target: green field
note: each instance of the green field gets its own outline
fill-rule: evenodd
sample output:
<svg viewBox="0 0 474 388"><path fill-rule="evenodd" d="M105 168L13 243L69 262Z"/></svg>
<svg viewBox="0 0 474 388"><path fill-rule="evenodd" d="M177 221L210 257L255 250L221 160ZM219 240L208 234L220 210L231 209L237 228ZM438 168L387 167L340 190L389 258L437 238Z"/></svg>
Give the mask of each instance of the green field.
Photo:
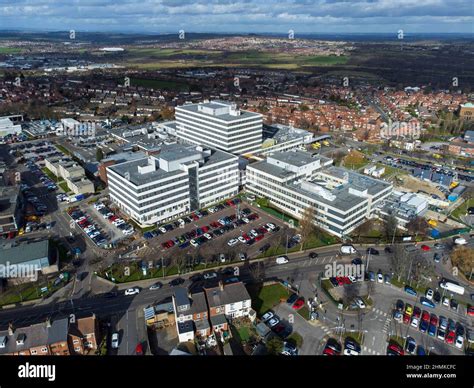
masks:
<svg viewBox="0 0 474 388"><path fill-rule="evenodd" d="M21 52L22 50L22 49L14 47L0 47L0 54L16 54Z"/></svg>
<svg viewBox="0 0 474 388"><path fill-rule="evenodd" d="M350 58L346 56L340 56L306 55L281 52L266 52L251 50L252 51L227 52L215 50L181 49L138 48L128 50L124 55L123 59L125 65L144 69L150 69L190 67L262 67L272 69L302 69L314 67L340 65L345 65Z"/></svg>
<svg viewBox="0 0 474 388"><path fill-rule="evenodd" d="M190 90L187 84L178 82L159 80L155 79L135 78L131 78L131 85L135 86L142 86L161 90L180 91L184 91L186 92Z"/></svg>

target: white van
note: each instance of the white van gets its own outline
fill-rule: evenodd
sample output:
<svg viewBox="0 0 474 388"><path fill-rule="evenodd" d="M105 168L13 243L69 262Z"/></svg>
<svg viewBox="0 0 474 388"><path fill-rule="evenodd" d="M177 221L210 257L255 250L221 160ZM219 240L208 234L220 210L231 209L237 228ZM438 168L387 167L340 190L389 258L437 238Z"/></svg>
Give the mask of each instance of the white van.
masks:
<svg viewBox="0 0 474 388"><path fill-rule="evenodd" d="M454 240L454 244L459 245L466 245L467 243L466 239L462 237L459 237Z"/></svg>
<svg viewBox="0 0 474 388"><path fill-rule="evenodd" d="M465 291L464 287L459 285L452 282L447 281L443 281L439 283L439 285L440 287L454 293L461 295L463 295Z"/></svg>
<svg viewBox="0 0 474 388"><path fill-rule="evenodd" d="M286 256L281 256L276 258L276 264L285 264L289 262L288 257Z"/></svg>

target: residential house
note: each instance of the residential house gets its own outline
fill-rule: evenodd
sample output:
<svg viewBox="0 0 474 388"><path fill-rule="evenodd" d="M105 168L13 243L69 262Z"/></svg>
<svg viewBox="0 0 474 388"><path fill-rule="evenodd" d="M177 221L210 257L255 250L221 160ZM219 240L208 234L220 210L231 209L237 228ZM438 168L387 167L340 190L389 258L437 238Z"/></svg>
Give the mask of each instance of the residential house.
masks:
<svg viewBox="0 0 474 388"><path fill-rule="evenodd" d="M94 313L90 316L77 319L73 322L70 323L69 330L68 340L71 351L72 354L81 355L94 354L98 347L99 340L98 335L99 332L98 327L98 321Z"/></svg>

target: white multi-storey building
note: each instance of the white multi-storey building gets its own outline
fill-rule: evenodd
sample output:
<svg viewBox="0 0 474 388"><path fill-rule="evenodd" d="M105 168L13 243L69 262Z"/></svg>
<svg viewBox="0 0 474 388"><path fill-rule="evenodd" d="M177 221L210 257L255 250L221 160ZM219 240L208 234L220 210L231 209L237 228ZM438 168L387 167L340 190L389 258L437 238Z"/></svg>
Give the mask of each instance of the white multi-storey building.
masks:
<svg viewBox="0 0 474 388"><path fill-rule="evenodd" d="M175 110L176 124L176 134L182 141L194 144L202 144L228 152L237 155L252 154L260 151L262 146L262 134L263 132L262 115L252 112L238 109L235 105L227 102L217 101L195 104L189 104L177 107Z"/></svg>
<svg viewBox="0 0 474 388"><path fill-rule="evenodd" d="M301 151L277 152L265 160L251 164L247 167L246 182L246 190L255 195L268 198L270 202L287 213L297 218L301 218L306 209L310 207L314 209L314 224L334 235L342 237L348 234L367 219L374 217L377 206L392 193L392 185L384 181L372 178L344 169L332 166L332 160L321 156L313 156L307 152Z"/></svg>
<svg viewBox="0 0 474 388"><path fill-rule="evenodd" d="M163 146L160 154L126 162L107 167L107 172L110 196L111 200L140 225L145 226L164 222L189 212L236 195L239 187L239 180L238 157L222 151L207 149L195 146L173 144Z"/></svg>

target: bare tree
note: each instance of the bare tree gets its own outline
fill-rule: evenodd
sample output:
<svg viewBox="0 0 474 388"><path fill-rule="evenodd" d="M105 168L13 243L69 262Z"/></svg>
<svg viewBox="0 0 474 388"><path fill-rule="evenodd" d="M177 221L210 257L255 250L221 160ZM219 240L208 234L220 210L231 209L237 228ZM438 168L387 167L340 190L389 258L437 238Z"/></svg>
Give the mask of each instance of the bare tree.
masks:
<svg viewBox="0 0 474 388"><path fill-rule="evenodd" d="M395 245L393 250L393 254L391 255L390 260L392 268L394 275L397 276L398 281L400 281L401 277L406 275L408 269L410 264L410 256L405 249L403 245Z"/></svg>
<svg viewBox="0 0 474 388"><path fill-rule="evenodd" d="M248 266L249 273L251 277L251 278L254 282L258 282L265 278L265 265L263 262L259 261L254 263L253 263Z"/></svg>
<svg viewBox="0 0 474 388"><path fill-rule="evenodd" d="M414 218L406 225L406 227L410 234L414 234L415 236L422 235L426 234L427 230L429 227L429 225L426 219L418 216Z"/></svg>
<svg viewBox="0 0 474 388"><path fill-rule="evenodd" d="M361 283L357 282L347 286L343 287L343 293L342 298L344 305L348 305L359 295L360 291L360 284Z"/></svg>
<svg viewBox="0 0 474 388"><path fill-rule="evenodd" d="M315 215L315 211L314 207L310 206L304 210L304 211L301 219L299 225L300 223L300 232L302 237L301 242L301 250L303 250L304 245L307 241L308 239L314 231L314 223L313 225Z"/></svg>
<svg viewBox="0 0 474 388"><path fill-rule="evenodd" d="M396 232L398 226L398 222L397 218L393 215L390 215L387 219L385 223L385 233L388 240L391 241L393 238Z"/></svg>

